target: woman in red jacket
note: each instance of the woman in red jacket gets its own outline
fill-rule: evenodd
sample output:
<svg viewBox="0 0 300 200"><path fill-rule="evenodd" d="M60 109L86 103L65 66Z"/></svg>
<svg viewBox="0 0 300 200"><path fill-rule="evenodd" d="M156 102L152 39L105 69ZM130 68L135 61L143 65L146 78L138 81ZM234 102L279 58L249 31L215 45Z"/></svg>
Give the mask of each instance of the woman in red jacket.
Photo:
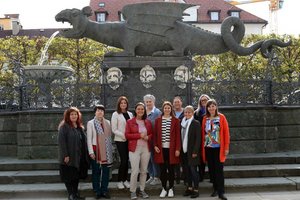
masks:
<svg viewBox="0 0 300 200"><path fill-rule="evenodd" d="M129 157L131 165L131 172L130 185L131 199L137 199L136 191L137 187L137 180L139 172L140 172L139 180L140 184L140 191L143 198L149 198L148 194L144 191L145 187L145 184L147 176L147 167L149 162L150 156L150 146L149 142L152 136L152 125L150 121L145 118L147 118L145 105L141 102L138 102L135 107L134 118L127 121L126 126L125 132L125 136L128 141Z"/></svg>
<svg viewBox="0 0 300 200"><path fill-rule="evenodd" d="M153 139L155 153L154 156L154 161L159 164L161 173L160 177L162 184L163 189L162 190L160 196L162 198L166 197L168 193L168 197L174 197L174 190L173 192L175 174L174 173L174 166L180 162L179 156L181 147L180 134L180 121L175 117L172 105L169 101L165 101L162 106L162 111L163 111L161 116L155 120L154 135L153 134L154 140ZM169 191L167 188L167 181L169 181Z"/></svg>
<svg viewBox="0 0 300 200"><path fill-rule="evenodd" d="M203 141L202 145L203 153L203 158L204 162L207 162L209 170L213 183L213 193L210 195L213 197L218 195L221 200L228 200L224 195L224 177L223 166L229 151L230 136L229 131L228 123L225 116L218 112L218 108L217 103L214 99L210 99L207 103L206 108L206 116L203 117L202 128L202 135Z"/></svg>

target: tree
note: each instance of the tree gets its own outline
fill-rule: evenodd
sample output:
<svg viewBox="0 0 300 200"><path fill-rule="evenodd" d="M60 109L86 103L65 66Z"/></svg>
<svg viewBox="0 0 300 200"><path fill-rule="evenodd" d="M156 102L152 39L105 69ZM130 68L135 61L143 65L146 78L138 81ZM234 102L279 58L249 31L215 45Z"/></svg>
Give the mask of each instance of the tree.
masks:
<svg viewBox="0 0 300 200"><path fill-rule="evenodd" d="M193 58L196 64L194 70L194 77L196 81L193 90L199 93L207 93L213 95L221 95L217 98L225 101L223 102L234 102L238 103L245 102L264 102L267 97L265 96L270 89L277 92L285 91L285 94L279 95L277 99L281 99L285 96L287 96L295 90L295 85L291 84L292 82L299 81L300 73L299 64L300 54L299 56L300 50L299 39L291 36L284 36L270 35L266 36L260 35L250 35L242 41L242 46L248 46L252 44L256 41L274 38L287 41L288 39L292 39L292 45L286 48L274 48L275 58L271 60L266 59L262 57L259 51L247 56L238 56L230 52L218 55L196 56ZM262 86L265 84L270 84L266 80L274 81L273 88L268 88ZM290 84L283 84L287 82Z"/></svg>
<svg viewBox="0 0 300 200"><path fill-rule="evenodd" d="M224 53L225 54L202 56L195 56L194 59L196 62L196 66L194 70L194 74L197 79L204 80L246 80L248 79L261 80L266 78L267 67L271 63L268 63L268 59L262 57L259 51L255 52L255 53L248 56L238 56L230 52ZM272 66L272 74L273 80L278 81L297 81L299 78L300 70L298 65L300 57L300 39L295 37L286 35L282 36L274 35L250 35L243 40L242 43L243 46L248 46L252 44L256 41L268 39L275 38L286 41L290 39L292 40L292 45L288 47L284 48L275 48L275 51L278 58L279 62L277 66Z"/></svg>

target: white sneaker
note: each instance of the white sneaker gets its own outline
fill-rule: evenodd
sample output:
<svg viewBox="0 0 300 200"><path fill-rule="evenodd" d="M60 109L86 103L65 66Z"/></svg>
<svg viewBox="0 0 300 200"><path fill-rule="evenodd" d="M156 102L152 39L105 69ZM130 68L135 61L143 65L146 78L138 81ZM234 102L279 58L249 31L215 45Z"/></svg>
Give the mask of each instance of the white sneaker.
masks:
<svg viewBox="0 0 300 200"><path fill-rule="evenodd" d="M140 193L143 199L149 198L149 195L144 191L140 191Z"/></svg>
<svg viewBox="0 0 300 200"><path fill-rule="evenodd" d="M174 194L173 189L169 189L168 194L169 199L170 198L174 197Z"/></svg>
<svg viewBox="0 0 300 200"><path fill-rule="evenodd" d="M130 187L130 183L126 180L127 181L123 182L123 184L128 190Z"/></svg>
<svg viewBox="0 0 300 200"><path fill-rule="evenodd" d="M131 192L131 196L130 194L131 198L130 196L131 200L133 200L137 199L137 196L135 192Z"/></svg>
<svg viewBox="0 0 300 200"><path fill-rule="evenodd" d="M155 178L151 177L146 181L146 184L150 184L154 179Z"/></svg>
<svg viewBox="0 0 300 200"><path fill-rule="evenodd" d="M124 189L125 188L122 181L118 182L117 185L118 189Z"/></svg>
<svg viewBox="0 0 300 200"><path fill-rule="evenodd" d="M167 191L163 188L160 194L160 198L163 198L167 196Z"/></svg>
<svg viewBox="0 0 300 200"><path fill-rule="evenodd" d="M161 184L161 182L159 178L154 178L152 182L150 182L150 185L154 185Z"/></svg>

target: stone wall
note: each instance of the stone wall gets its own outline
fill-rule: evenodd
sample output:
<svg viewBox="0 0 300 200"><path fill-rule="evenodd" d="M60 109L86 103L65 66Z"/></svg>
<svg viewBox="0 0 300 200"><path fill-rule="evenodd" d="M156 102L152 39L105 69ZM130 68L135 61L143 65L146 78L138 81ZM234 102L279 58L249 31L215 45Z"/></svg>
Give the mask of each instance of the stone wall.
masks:
<svg viewBox="0 0 300 200"><path fill-rule="evenodd" d="M300 116L300 107L255 106L231 107L221 107L220 111L225 114L229 123L231 135L231 141L230 152L235 154L250 153L257 153L272 152L300 150ZM63 111L22 111L24 112L4 113L0 113L0 156L17 157L21 159L57 158L57 127L63 116ZM92 110L82 110L83 116L84 124L94 116ZM106 118L110 119L112 111L108 109Z"/></svg>
<svg viewBox="0 0 300 200"><path fill-rule="evenodd" d="M285 151L289 151L300 150L299 141L300 143L300 106L295 107L289 106L290 107L264 106L246 106L244 107L224 107L220 109L227 117L229 123L231 136L231 146L230 144L231 153L235 153L239 154L244 153L265 153Z"/></svg>

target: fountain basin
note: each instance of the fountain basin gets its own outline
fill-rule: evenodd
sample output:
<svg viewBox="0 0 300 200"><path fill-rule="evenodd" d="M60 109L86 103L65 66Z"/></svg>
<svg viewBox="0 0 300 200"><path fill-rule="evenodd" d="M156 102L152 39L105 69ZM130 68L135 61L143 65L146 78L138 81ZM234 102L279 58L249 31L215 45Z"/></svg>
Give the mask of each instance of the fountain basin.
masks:
<svg viewBox="0 0 300 200"><path fill-rule="evenodd" d="M56 79L60 79L65 78L73 74L75 72L74 71L71 67L58 65L31 65L27 66L24 66L24 72L26 76L34 80L45 81L49 81L51 82Z"/></svg>

